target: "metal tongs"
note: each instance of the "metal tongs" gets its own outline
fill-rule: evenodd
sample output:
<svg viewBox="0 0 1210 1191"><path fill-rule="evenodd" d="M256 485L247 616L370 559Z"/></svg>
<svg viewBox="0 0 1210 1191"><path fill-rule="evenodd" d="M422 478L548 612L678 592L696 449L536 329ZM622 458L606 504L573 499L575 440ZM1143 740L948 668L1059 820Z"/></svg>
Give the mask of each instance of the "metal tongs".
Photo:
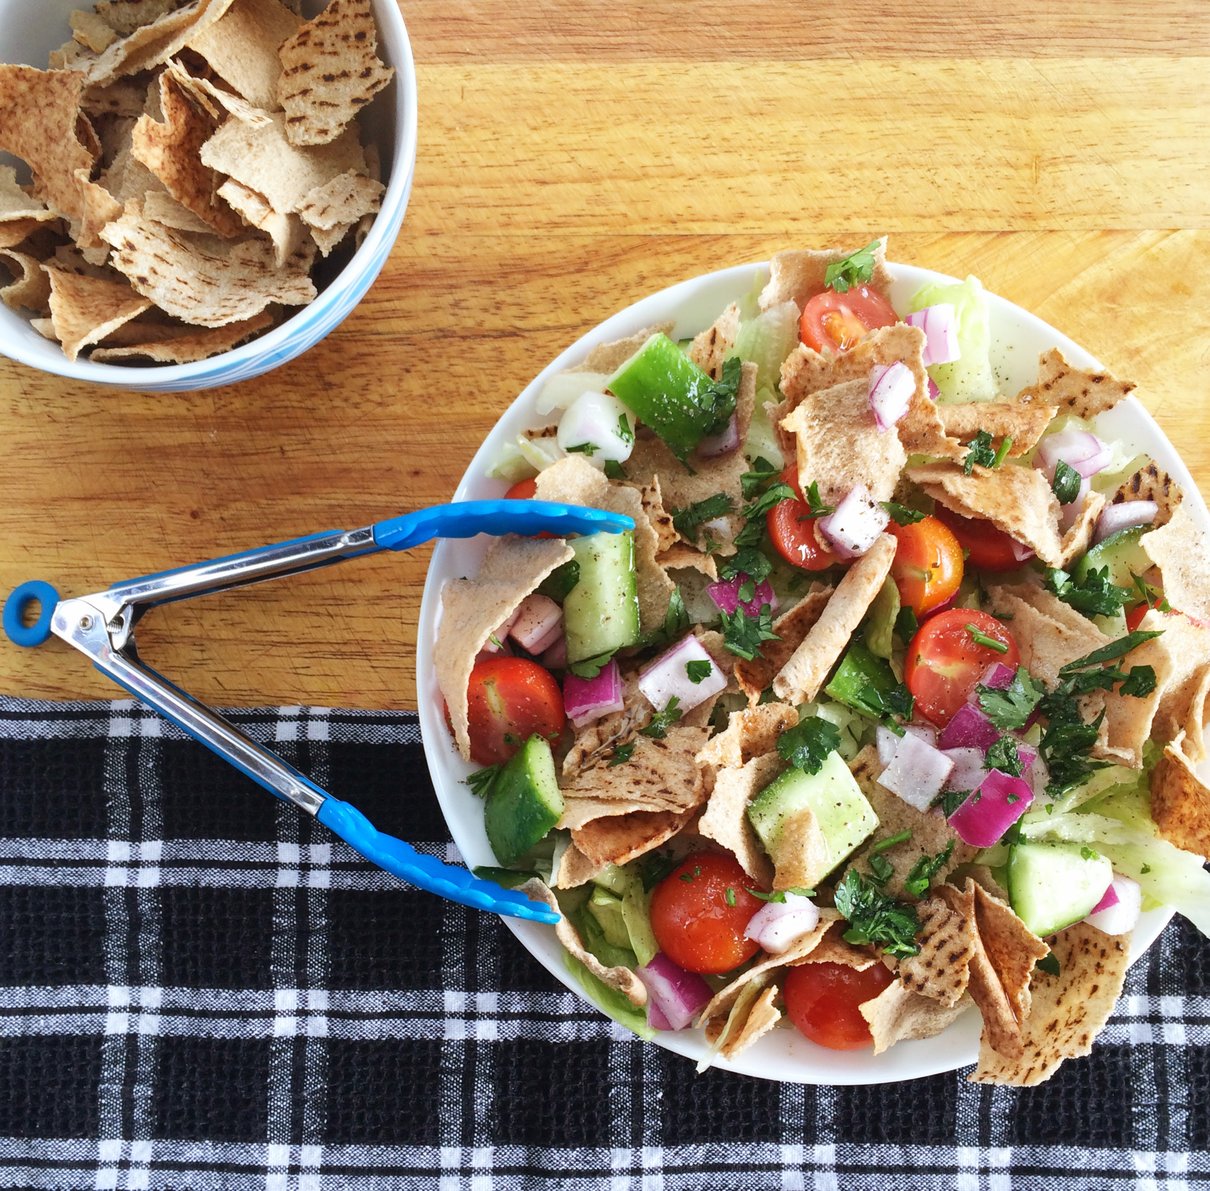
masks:
<svg viewBox="0 0 1210 1191"><path fill-rule="evenodd" d="M633 528L632 518L606 511L548 502L514 500L485 500L434 506L351 531L328 531L122 582L96 594L62 600L51 584L35 580L16 587L4 606L3 627L10 639L22 646L40 645L54 633L90 657L97 669L271 792L305 810L377 866L418 887L461 904L518 918L551 923L559 919L547 906L415 850L409 844L380 832L358 809L330 794L274 753L248 738L220 715L142 663L138 657L133 632L140 617L155 606L310 570L385 550L404 550L437 538L468 538L479 534L564 535L623 531ZM33 623L25 623L35 604L41 610Z"/></svg>

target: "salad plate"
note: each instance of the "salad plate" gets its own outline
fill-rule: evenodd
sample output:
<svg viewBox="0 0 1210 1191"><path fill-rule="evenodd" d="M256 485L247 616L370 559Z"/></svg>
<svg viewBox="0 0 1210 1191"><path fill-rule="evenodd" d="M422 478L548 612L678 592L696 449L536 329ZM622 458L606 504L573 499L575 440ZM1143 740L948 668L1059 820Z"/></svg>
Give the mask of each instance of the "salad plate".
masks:
<svg viewBox="0 0 1210 1191"><path fill-rule="evenodd" d="M688 339L709 327L725 307L752 294L769 275L768 261L731 267L684 281L634 303L587 332L538 374L502 415L479 449L453 495L455 501L503 496L508 483L490 475L505 449L525 431L550 424L553 415L538 414L538 399L550 377L580 364L591 349L626 337L654 324L673 322L672 339ZM902 1041L876 1057L870 1050L840 1051L817 1046L788 1027L770 1031L731 1061L713 1053L700 1030L656 1031L655 1043L700 1063L763 1079L814 1084L883 1084L952 1070L974 1063L979 1054L980 1015L973 1007L941 1033L928 1039ZM437 681L434 653L443 587L451 580L476 574L486 546L485 541L441 542L434 551L422 599L417 636L417 681L419 718L433 784L450 832L465 863L472 868L496 864L484 827L483 803L465 783L475 766L460 757L451 738ZM1099 371L1104 367L1089 353L1050 325L1004 298L987 293L991 331L991 362L999 393L1014 394L1036 380L1039 355L1057 347L1073 367ZM1138 400L1129 397L1096 419L1097 434L1122 445L1129 454L1146 453L1181 486L1199 524L1210 529L1206 507L1178 453ZM523 946L577 996L585 994L564 963L564 953L551 927L505 919ZM887 295L897 310L905 311L913 294L926 284L955 284L957 279L919 267L887 262L894 279ZM1172 915L1171 909L1144 910L1130 941L1132 963L1154 942Z"/></svg>

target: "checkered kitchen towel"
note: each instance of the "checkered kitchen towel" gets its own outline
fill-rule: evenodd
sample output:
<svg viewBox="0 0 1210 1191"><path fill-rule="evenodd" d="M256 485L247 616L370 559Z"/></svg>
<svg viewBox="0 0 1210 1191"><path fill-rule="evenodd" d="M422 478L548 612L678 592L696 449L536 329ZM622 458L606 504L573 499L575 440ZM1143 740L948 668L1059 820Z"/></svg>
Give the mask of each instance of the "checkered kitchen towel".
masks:
<svg viewBox="0 0 1210 1191"><path fill-rule="evenodd" d="M1066 1064L1046 1086L1023 1092L975 1087L957 1073L879 1089L786 1087L714 1071L697 1077L687 1061L635 1039L573 997L531 959L497 920L410 890L366 864L308 819L263 792L157 717L128 702L57 705L0 698L0 1186L54 1188L437 1188L462 1191L556 1186L571 1190L651 1188L1030 1189L1182 1188L1210 1180L1210 946L1179 922L1130 974L1124 1000L1091 1058ZM456 860L429 785L415 716L291 709L235 713L236 721L391 832Z"/></svg>

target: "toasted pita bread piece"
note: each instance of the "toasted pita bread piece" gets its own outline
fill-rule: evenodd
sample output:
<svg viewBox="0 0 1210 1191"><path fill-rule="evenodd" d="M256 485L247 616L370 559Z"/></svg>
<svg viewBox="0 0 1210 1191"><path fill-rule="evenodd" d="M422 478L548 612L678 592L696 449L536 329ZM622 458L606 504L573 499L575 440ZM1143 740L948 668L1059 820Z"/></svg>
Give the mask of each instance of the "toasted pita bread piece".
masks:
<svg viewBox="0 0 1210 1191"><path fill-rule="evenodd" d="M916 938L920 949L916 955L900 959L898 967L899 979L905 989L950 1007L957 1005L967 990L970 976L970 965L976 950L974 921L949 907L944 897L934 893L920 902L916 909L921 926Z"/></svg>
<svg viewBox="0 0 1210 1191"><path fill-rule="evenodd" d="M1157 504L1157 515L1152 524L1156 528L1167 523L1176 507L1183 500L1183 494L1178 484L1153 461L1149 461L1129 476L1110 496L1109 503L1116 504L1137 500L1150 500Z"/></svg>
<svg viewBox="0 0 1210 1191"><path fill-rule="evenodd" d="M381 62L377 54L377 31L370 0L331 0L323 12L303 24L278 50L282 71L277 81L277 99L286 113L286 126L291 143L298 145L320 145L330 143L346 129L364 105L393 79L394 71Z"/></svg>
<svg viewBox="0 0 1210 1191"><path fill-rule="evenodd" d="M342 227L347 228L364 216L378 211L385 188L382 183L358 171L348 171L309 192L299 209L300 216L311 230L330 231Z"/></svg>
<svg viewBox="0 0 1210 1191"><path fill-rule="evenodd" d="M273 209L264 197L233 179L227 179L218 187L217 194L248 225L264 232L273 243L275 265L282 269L293 254L301 250L307 234L301 219L295 214L283 214Z"/></svg>
<svg viewBox="0 0 1210 1191"><path fill-rule="evenodd" d="M0 257L10 272L12 280L6 285L0 287L0 298L9 308L17 310L28 310L40 313L49 313L50 282L38 259L28 253L20 252L10 248L2 248L0 252Z"/></svg>
<svg viewBox="0 0 1210 1191"><path fill-rule="evenodd" d="M136 119L145 112L147 89L141 79L118 79L110 83L86 87L82 95L81 110L94 120L103 129L105 122L104 118L121 118Z"/></svg>
<svg viewBox="0 0 1210 1191"><path fill-rule="evenodd" d="M190 39L221 18L233 0L193 0L181 7L166 11L148 23L138 25L85 65L87 80L93 84L105 84L117 78L132 75L161 65L183 48ZM103 19L110 20L108 14L98 9Z"/></svg>
<svg viewBox="0 0 1210 1191"><path fill-rule="evenodd" d="M575 928L561 911L556 897L548 886L536 877L519 886L520 891L533 899L541 902L561 915L554 928L556 936L561 945L599 980L620 992L638 1008L647 1004L647 990L636 974L624 966L606 967L587 949Z"/></svg>
<svg viewBox="0 0 1210 1191"><path fill-rule="evenodd" d="M300 18L276 0L236 0L220 19L193 34L187 43L188 48L203 57L216 74L249 103L263 110L279 108L276 92L282 66L277 51L300 27Z"/></svg>
<svg viewBox="0 0 1210 1191"><path fill-rule="evenodd" d="M221 120L225 114L233 116L246 125L257 127L271 124L271 118L264 110L255 106L240 96L218 85L209 79L193 75L176 59L167 62L165 69L193 99L201 107L216 120Z"/></svg>
<svg viewBox="0 0 1210 1191"><path fill-rule="evenodd" d="M834 589L825 585L813 583L804 596L773 622L773 631L778 634L777 639L762 643L756 659L736 661L734 669L737 682L749 699L750 704L756 704L779 671L785 666L808 632L818 621L828 603Z"/></svg>
<svg viewBox="0 0 1210 1191"><path fill-rule="evenodd" d="M966 1006L960 1002L950 1006L909 989L901 979L897 979L875 997L859 1005L859 1011L870 1027L874 1055L880 1054L899 1041L934 1037L945 1029L963 1013Z"/></svg>
<svg viewBox="0 0 1210 1191"><path fill-rule="evenodd" d="M657 560L659 539L647 516L638 489L612 481L579 454L568 456L542 471L536 478L536 499L567 502L626 514L634 519L635 560L641 628L644 633L663 623L675 585Z"/></svg>
<svg viewBox="0 0 1210 1191"><path fill-rule="evenodd" d="M176 200L165 190L150 190L142 198L142 204L145 217L154 222L173 229L201 235L210 235L215 230L195 214Z"/></svg>
<svg viewBox="0 0 1210 1191"><path fill-rule="evenodd" d="M600 817L571 832L572 844L599 872L610 864L623 865L655 849L682 831L695 813L694 808L682 812L660 811L633 811L625 814Z"/></svg>
<svg viewBox="0 0 1210 1191"><path fill-rule="evenodd" d="M149 25L173 10L183 7L189 0L100 0L95 6L95 13L119 35L126 36L143 26Z"/></svg>
<svg viewBox="0 0 1210 1191"><path fill-rule="evenodd" d="M742 989L725 1020L714 1019L706 1033L707 1040L718 1046L718 1053L732 1060L780 1022L782 1014L776 1003L779 993L778 988L770 983L762 987L759 982L751 982Z"/></svg>
<svg viewBox="0 0 1210 1191"><path fill-rule="evenodd" d="M1090 620L1031 579L1025 582L987 585L988 606L993 615L1003 615L1012 628L1012 633L1021 653L1021 664L1035 677L1051 688L1058 682L1061 667L1109 643L1109 638Z"/></svg>
<svg viewBox="0 0 1210 1191"><path fill-rule="evenodd" d="M105 345L91 352L91 360L106 362L121 362L140 359L161 363L182 363L198 361L226 351L231 350L272 325L275 320L271 313L265 311L246 320L221 327L185 331L181 333L152 337L145 334L139 339L119 345L112 343L112 334L107 336Z"/></svg>
<svg viewBox="0 0 1210 1191"><path fill-rule="evenodd" d="M1166 746L1152 773L1150 782L1151 802L1151 815L1162 837L1178 847L1202 857L1210 857L1210 791L1198 776L1184 750L1186 739L1183 731Z"/></svg>
<svg viewBox="0 0 1210 1191"><path fill-rule="evenodd" d="M102 236L113 248L112 265L129 278L133 287L171 315L198 326L215 327L249 319L271 304L304 305L317 295L309 274L310 256L300 252L282 269L276 268L273 245L268 238L254 234L239 240L222 240L216 237L196 237L145 221L137 207L128 207L123 217L104 226Z"/></svg>
<svg viewBox="0 0 1210 1191"><path fill-rule="evenodd" d="M148 299L138 294L123 280L106 280L64 272L45 265L51 288L49 301L52 325L68 359L75 360L83 348L103 340L107 334L150 308L152 304Z"/></svg>
<svg viewBox="0 0 1210 1191"><path fill-rule="evenodd" d="M965 403L937 405L937 413L946 434L964 444L969 443L981 430L990 434L997 449L1005 438L1012 439L1007 453L1010 457L1020 457L1030 452L1037 444L1057 412L1057 406L1038 404L1021 405L1010 402L963 402Z"/></svg>
<svg viewBox="0 0 1210 1191"><path fill-rule="evenodd" d="M814 700L889 573L896 547L895 537L884 533L879 536L866 554L856 560L840 581L824 609L789 659L773 679L773 688L778 698L794 704Z"/></svg>
<svg viewBox="0 0 1210 1191"><path fill-rule="evenodd" d="M855 488L863 485L875 501L891 499L908 455L894 430L879 430L869 404L867 380L857 379L810 393L778 424L781 430L794 436L798 478L803 491L815 482L825 504L836 504Z"/></svg>
<svg viewBox="0 0 1210 1191"><path fill-rule="evenodd" d="M0 223L0 249L8 249L15 248L21 245L34 233L46 226L43 222L32 219L14 219Z"/></svg>
<svg viewBox="0 0 1210 1191"><path fill-rule="evenodd" d="M562 539L533 539L508 536L495 539L489 546L476 579L453 580L442 591L442 610L434 653L435 674L450 715L451 724L460 755L469 760L467 684L477 656L492 634L552 571L574 556L570 547Z"/></svg>
<svg viewBox="0 0 1210 1191"><path fill-rule="evenodd" d="M731 303L710 327L695 337L688 352L689 358L703 370L716 379L720 377L724 361L734 353L734 346L740 323L740 311L738 305Z"/></svg>
<svg viewBox="0 0 1210 1191"><path fill-rule="evenodd" d="M574 373L583 371L610 375L634 355L647 341L653 334L662 333L672 336L675 323L665 322L643 328L628 336L593 347L581 363L567 371Z"/></svg>
<svg viewBox="0 0 1210 1191"><path fill-rule="evenodd" d="M798 713L793 707L783 703L772 702L731 711L727 726L708 741L699 754L700 762L719 768L742 766L752 759L772 752L781 733L799 723Z"/></svg>
<svg viewBox="0 0 1210 1191"><path fill-rule="evenodd" d="M761 887L771 886L774 874L772 865L748 819L747 809L753 797L773 781L784 766L777 753L768 752L754 757L740 766L720 768L714 775L714 785L697 826L699 834L718 843L733 854L746 873Z"/></svg>
<svg viewBox="0 0 1210 1191"><path fill-rule="evenodd" d="M159 100L163 118L159 122L148 115L141 116L132 129L131 154L149 170L176 201L222 237L233 238L244 230L243 221L224 203L216 201L216 191L220 183L219 176L200 162L200 150L215 132L216 122L189 98L178 80L168 71L159 76ZM145 205L144 214L151 217Z"/></svg>
<svg viewBox="0 0 1210 1191"><path fill-rule="evenodd" d="M823 355L801 344L783 361L779 378L784 401L771 407L771 417L775 427L810 394L843 383L861 380L868 386L872 368L902 362L911 370L916 384L907 412L896 426L896 434L908 452L957 458L959 448L957 442L947 438L940 420L938 408L928 392L928 379L923 360L924 333L917 328L901 323L868 333L853 349L834 355ZM791 434L779 430L783 451L790 455L794 447Z"/></svg>
<svg viewBox="0 0 1210 1191"><path fill-rule="evenodd" d="M39 199L32 196L17 182L16 171L10 166L0 166L0 224L26 221L41 223L53 221L58 217Z"/></svg>
<svg viewBox="0 0 1210 1191"><path fill-rule="evenodd" d="M1135 387L1134 383L1119 381L1107 372L1092 372L1076 368L1068 362L1056 347L1040 355L1038 380L1021 391L1016 398L1017 404L1056 406L1060 411L1072 413L1081 418L1090 419L1112 408L1128 395Z"/></svg>
<svg viewBox="0 0 1210 1191"><path fill-rule="evenodd" d="M936 463L909 468L906 473L908 479L941 504L965 517L988 520L1018 541L1033 549L1040 559L1049 566L1062 567L1075 555L1075 546L1061 538L1059 527L1061 508L1042 472L1031 467L1007 464L991 470L977 466L970 475L964 474L962 467L952 463Z"/></svg>
<svg viewBox="0 0 1210 1191"><path fill-rule="evenodd" d="M848 248L835 248L823 250L797 250L778 253L771 259L770 278L757 300L762 311L790 299L801 309L811 297L824 291L827 268L853 254L861 245ZM867 284L885 294L893 282L893 277L886 265L886 236L878 238L871 278Z"/></svg>
<svg viewBox="0 0 1210 1191"><path fill-rule="evenodd" d="M931 881L941 883L949 872L973 858L976 850L958 839L943 814L938 811L920 811L881 785L877 779L884 768L873 745L864 748L849 764L849 768L878 819L879 826L854 854L852 860L854 864L862 863L872 847L905 831L910 833L909 839L882 852L892 870L882 888L896 898L904 896L904 882L918 862L936 857L953 845L947 861L939 866Z"/></svg>
<svg viewBox="0 0 1210 1191"><path fill-rule="evenodd" d="M1210 541L1187 501L1183 501L1172 510L1166 524L1142 535L1140 542L1146 554L1162 572L1164 593L1171 606L1200 620L1210 621Z"/></svg>
<svg viewBox="0 0 1210 1191"><path fill-rule="evenodd" d="M94 53L100 53L119 38L115 30L93 11L78 10L70 13L68 18L74 40Z"/></svg>
<svg viewBox="0 0 1210 1191"><path fill-rule="evenodd" d="M1065 1059L1089 1054L1094 1039L1112 1012L1123 983L1128 962L1128 944L1125 937L1109 937L1086 923L1079 923L1060 932L1051 942L1051 948L1060 968L1057 977L1037 970L1032 978L1032 1005L1023 1025L1019 1054L1008 1056L989 1047L985 1036L977 1067L969 1078L974 1082L1030 1087L1046 1080Z"/></svg>

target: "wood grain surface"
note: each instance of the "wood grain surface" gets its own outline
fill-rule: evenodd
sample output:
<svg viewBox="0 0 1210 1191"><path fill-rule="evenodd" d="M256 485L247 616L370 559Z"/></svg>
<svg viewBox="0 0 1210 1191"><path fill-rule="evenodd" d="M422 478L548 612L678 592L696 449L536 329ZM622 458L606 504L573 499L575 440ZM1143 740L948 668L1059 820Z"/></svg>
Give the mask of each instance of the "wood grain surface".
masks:
<svg viewBox="0 0 1210 1191"><path fill-rule="evenodd" d="M534 374L571 341L617 309L676 280L792 247L854 242L888 231L893 259L955 274L976 273L988 287L1051 322L1131 380L1205 489L1210 491L1210 88L1210 13L1202 0L1071 3L914 3L609 3L413 0L402 4L418 65L420 142L415 184L401 237L379 281L344 324L301 359L237 387L176 396L124 394L59 380L0 359L0 595L32 576L79 595L127 577L325 528L352 527L448 497L486 430ZM414 628L429 553L421 549L157 610L139 626L141 655L193 693L217 704L311 703L372 708L414 705ZM35 651L0 643L0 692L34 697L110 697L114 691L76 652L55 641Z"/></svg>

